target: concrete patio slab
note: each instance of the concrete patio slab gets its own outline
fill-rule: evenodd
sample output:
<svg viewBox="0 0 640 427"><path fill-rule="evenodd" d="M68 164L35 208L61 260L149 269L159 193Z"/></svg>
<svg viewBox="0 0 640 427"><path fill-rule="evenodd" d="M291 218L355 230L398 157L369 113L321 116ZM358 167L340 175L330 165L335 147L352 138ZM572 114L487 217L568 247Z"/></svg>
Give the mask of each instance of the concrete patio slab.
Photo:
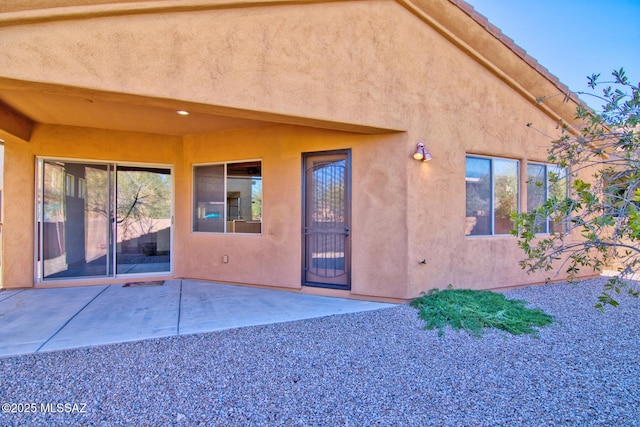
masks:
<svg viewBox="0 0 640 427"><path fill-rule="evenodd" d="M283 322L390 307L393 305L368 301L327 297L274 290L191 281L183 281L182 305L179 334L198 333L247 326Z"/></svg>
<svg viewBox="0 0 640 427"><path fill-rule="evenodd" d="M187 280L167 280L160 286L144 286L124 287L120 284L98 286L46 289L9 290L0 292L0 357L92 346L170 336L192 334L246 326L285 322L390 307L394 304L319 296L291 292Z"/></svg>
<svg viewBox="0 0 640 427"><path fill-rule="evenodd" d="M167 281L161 286L123 287L123 285L111 285L94 301L79 313L58 333L42 347L41 351L59 350L74 347L82 347L177 335L180 298L180 281Z"/></svg>
<svg viewBox="0 0 640 427"><path fill-rule="evenodd" d="M23 291L22 289L18 290L7 290L0 292L0 301L11 297Z"/></svg>
<svg viewBox="0 0 640 427"><path fill-rule="evenodd" d="M91 287L44 289L17 291L2 291L2 297L6 293L16 292L13 295L0 301L0 355L9 355L29 353L39 351L44 344L55 335L79 312L107 288L105 286L95 286Z"/></svg>

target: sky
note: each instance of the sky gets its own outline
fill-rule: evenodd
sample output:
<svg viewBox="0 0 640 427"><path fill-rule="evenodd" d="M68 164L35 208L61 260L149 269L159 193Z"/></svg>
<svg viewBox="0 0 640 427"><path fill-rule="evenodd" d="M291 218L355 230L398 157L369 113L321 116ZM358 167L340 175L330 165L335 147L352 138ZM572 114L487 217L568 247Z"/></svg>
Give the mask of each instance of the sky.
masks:
<svg viewBox="0 0 640 427"><path fill-rule="evenodd" d="M600 80L609 80L614 69L624 68L631 81L636 85L640 80L640 0L465 0L478 12L483 15L542 65L558 78L574 92L595 92L587 86L587 75L601 73ZM590 96L580 95L583 100L596 109L602 104Z"/></svg>

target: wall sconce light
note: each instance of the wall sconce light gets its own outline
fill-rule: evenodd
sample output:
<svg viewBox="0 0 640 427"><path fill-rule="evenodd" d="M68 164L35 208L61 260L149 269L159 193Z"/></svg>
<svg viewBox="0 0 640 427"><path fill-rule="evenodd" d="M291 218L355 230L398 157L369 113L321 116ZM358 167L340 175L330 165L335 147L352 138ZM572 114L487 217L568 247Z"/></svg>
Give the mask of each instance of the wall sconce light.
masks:
<svg viewBox="0 0 640 427"><path fill-rule="evenodd" d="M419 142L416 147L416 150L413 156L414 159L424 161L428 161L432 159L432 157L429 151L425 147L423 143Z"/></svg>

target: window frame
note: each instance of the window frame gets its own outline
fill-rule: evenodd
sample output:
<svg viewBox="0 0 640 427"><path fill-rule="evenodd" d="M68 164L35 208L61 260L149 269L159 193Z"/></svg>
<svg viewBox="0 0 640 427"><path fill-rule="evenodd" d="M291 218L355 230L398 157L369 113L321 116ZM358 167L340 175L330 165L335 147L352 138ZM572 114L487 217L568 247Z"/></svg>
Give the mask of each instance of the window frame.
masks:
<svg viewBox="0 0 640 427"><path fill-rule="evenodd" d="M515 182L516 186L515 193L516 212L521 212L521 204L522 190L521 182L522 166L521 168L522 161L517 159L495 156L480 155L468 153L465 156L465 218L469 218L466 214L467 210L468 196L468 191L466 187L469 179L467 167L467 162L469 158L484 160L489 160L489 183L490 187L489 214L490 219L489 224L490 232L487 234L471 234L476 225L468 232L465 231L465 237L479 238L486 237L499 237L510 236L510 232L504 233L496 233L496 208L495 200L496 196L495 161L503 161L512 162L516 165Z"/></svg>
<svg viewBox="0 0 640 427"><path fill-rule="evenodd" d="M540 204L534 207L529 208L529 182L531 178L529 174L530 168L532 166L544 167L545 189L545 195L543 203L546 203L552 193L552 188L553 183L551 182L549 177L551 172L561 171L564 172L564 178L565 182L564 187L564 192L565 198L569 193L569 180L570 176L568 168L561 168L560 166L550 163L530 161L532 162L527 162L527 170L525 180L527 187L527 193L526 208L528 213L540 206ZM545 227L538 232L541 234L551 234L552 230L558 232L563 232L567 230L567 223L557 224L562 230L554 230L555 226L551 218L547 217L546 219L539 219L540 223L544 221ZM550 171L551 168L556 169L556 171Z"/></svg>
<svg viewBox="0 0 640 427"><path fill-rule="evenodd" d="M196 233L226 235L263 235L263 228L264 206L262 201L263 191L263 170L264 164L263 159L245 159L219 162L212 162L192 164L191 182L192 186L191 215L191 232ZM259 231L231 231L228 229L229 217L228 193L229 189L229 165L237 165L245 163L259 163L259 175L246 175L252 179L258 176L260 177L260 220L258 221L252 219L245 221L249 223L259 223ZM224 196L224 201L220 203L224 206L222 218L222 231L212 230L204 230L196 229L198 224L197 203L199 202L197 193L198 189L196 173L197 169L203 167L209 166L223 166L223 173L222 177L223 183L223 187L222 192Z"/></svg>

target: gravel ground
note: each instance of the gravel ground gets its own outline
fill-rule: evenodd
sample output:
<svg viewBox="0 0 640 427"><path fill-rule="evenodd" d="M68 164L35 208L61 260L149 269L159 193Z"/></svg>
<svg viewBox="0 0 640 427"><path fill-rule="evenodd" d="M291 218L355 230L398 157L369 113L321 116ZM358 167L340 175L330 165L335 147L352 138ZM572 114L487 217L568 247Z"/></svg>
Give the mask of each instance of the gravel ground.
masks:
<svg viewBox="0 0 640 427"><path fill-rule="evenodd" d="M406 305L374 311L218 332L0 359L0 403L15 403L13 409L30 412L0 414L0 425L211 426L640 426L640 300L624 297L620 308L609 308L604 315L592 307L602 289L602 280L589 280L577 285L563 283L508 291L509 298L523 299L557 317L554 325L541 329L539 339L491 331L479 338L447 329L441 338L436 331L424 331L416 310Z"/></svg>

